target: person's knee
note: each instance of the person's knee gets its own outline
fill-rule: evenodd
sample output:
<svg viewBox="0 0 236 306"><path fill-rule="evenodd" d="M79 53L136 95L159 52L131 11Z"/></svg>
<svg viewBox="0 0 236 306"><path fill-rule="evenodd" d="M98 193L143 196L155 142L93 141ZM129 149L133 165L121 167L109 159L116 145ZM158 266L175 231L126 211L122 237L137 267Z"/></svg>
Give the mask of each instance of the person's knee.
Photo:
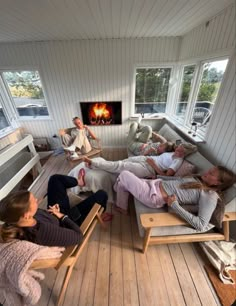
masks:
<svg viewBox="0 0 236 306"><path fill-rule="evenodd" d="M101 204L106 210L106 205L108 198L107 192L103 190L99 190L95 193L96 201L99 203L97 204Z"/></svg>
<svg viewBox="0 0 236 306"><path fill-rule="evenodd" d="M57 174L53 174L55 175L50 176L49 181L49 183L56 182L54 181L58 180L58 178L62 175Z"/></svg>

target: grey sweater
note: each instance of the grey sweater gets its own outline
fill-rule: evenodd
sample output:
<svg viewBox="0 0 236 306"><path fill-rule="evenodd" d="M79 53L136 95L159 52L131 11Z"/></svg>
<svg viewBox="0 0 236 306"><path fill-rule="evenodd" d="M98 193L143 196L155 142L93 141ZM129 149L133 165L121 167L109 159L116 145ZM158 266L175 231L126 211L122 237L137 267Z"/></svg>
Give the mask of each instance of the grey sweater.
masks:
<svg viewBox="0 0 236 306"><path fill-rule="evenodd" d="M210 221L212 215L216 207L219 196L215 191L207 191L199 189L181 189L180 185L187 182L195 182L198 180L194 178L184 178L157 176L162 179L162 185L164 189L168 195L176 195L177 200L172 203L171 208L179 215L198 231L204 231ZM183 208L185 204L189 204L198 206L198 211L197 215L192 214L192 213Z"/></svg>

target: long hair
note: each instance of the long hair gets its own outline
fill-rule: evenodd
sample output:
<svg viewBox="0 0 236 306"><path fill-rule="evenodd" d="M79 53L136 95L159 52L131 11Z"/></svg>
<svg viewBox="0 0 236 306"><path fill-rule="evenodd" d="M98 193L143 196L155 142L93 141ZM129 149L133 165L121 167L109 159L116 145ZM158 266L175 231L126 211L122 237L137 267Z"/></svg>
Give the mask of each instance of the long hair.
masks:
<svg viewBox="0 0 236 306"><path fill-rule="evenodd" d="M20 218L27 212L29 208L29 204L30 192L28 191L19 191L10 194L0 201L0 220L4 222L0 232L3 242L9 242L15 239L21 239L24 233L22 228L17 225Z"/></svg>
<svg viewBox="0 0 236 306"><path fill-rule="evenodd" d="M216 167L218 171L218 175L219 175L218 179L220 183L219 185L215 186L210 186L200 180L200 176L195 176L199 179L198 182L190 182L182 184L180 186L181 189L192 189L211 190L215 191L220 194L221 196L222 192L231 186L236 182L236 177L234 173L226 168L222 166L216 166Z"/></svg>
<svg viewBox="0 0 236 306"><path fill-rule="evenodd" d="M165 152L173 152L175 147L175 144L173 142L167 141L166 143L165 141L165 145L166 147Z"/></svg>

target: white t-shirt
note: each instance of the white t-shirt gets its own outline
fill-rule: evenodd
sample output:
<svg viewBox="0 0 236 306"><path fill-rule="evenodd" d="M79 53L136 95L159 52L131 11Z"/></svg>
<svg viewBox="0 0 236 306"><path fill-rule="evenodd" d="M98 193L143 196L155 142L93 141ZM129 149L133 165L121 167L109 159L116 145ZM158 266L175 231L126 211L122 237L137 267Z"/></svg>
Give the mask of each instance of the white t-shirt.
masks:
<svg viewBox="0 0 236 306"><path fill-rule="evenodd" d="M165 171L171 168L172 169L176 172L180 167L182 165L183 159L184 158L180 158L174 157L173 158L174 152L168 152L161 154L161 155L149 157L152 158L157 166L163 171Z"/></svg>

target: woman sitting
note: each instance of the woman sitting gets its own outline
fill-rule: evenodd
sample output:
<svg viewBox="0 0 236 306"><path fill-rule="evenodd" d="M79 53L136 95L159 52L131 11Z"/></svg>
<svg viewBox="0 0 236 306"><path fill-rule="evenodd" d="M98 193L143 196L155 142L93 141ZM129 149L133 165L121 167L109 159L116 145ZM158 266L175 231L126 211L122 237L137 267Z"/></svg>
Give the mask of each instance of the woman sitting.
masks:
<svg viewBox="0 0 236 306"><path fill-rule="evenodd" d="M38 208L38 201L30 191L21 191L9 194L0 203L0 220L6 223L2 224L1 235L2 239L5 243L15 239L27 240L41 245L50 246L66 246L79 244L83 237L79 226L80 226L96 202L106 209L107 195L105 191L101 190L98 191L71 209L67 193L67 189L78 185L78 180L73 177L57 174L50 177L48 184L48 191L47 196L48 198L47 211Z"/></svg>
<svg viewBox="0 0 236 306"><path fill-rule="evenodd" d="M114 186L117 196L116 208L123 214L127 214L129 193L131 193L134 197L145 205L152 208L161 208L167 203L171 208L194 228L200 231L204 230L208 224L220 198L220 193L234 184L236 180L233 172L221 166L210 168L206 173L198 177L175 178L171 177L163 177L153 180L147 180L138 178L132 173L128 171L123 171L119 176ZM184 209L185 204L198 205L198 214L197 216Z"/></svg>
<svg viewBox="0 0 236 306"><path fill-rule="evenodd" d="M140 156L130 157L127 159L119 161L107 161L103 159L99 158L90 159L86 157L82 158L87 164L87 166L93 169L99 169L104 170L110 173L120 173L124 170L128 170L140 178L151 177L155 176L157 174L162 175L173 176L180 167L184 159L187 155L196 151L197 147L189 143L184 143L175 147L175 152L167 152L162 154L158 156L153 156L149 157L145 156ZM164 146L167 144L165 143L159 145Z"/></svg>
<svg viewBox="0 0 236 306"><path fill-rule="evenodd" d="M165 138L158 134L155 135L155 141L157 142L150 142L150 140L152 136L152 130L151 126L143 126L137 123L138 122L133 122L130 126L129 133L127 139L127 145L128 151L132 153L134 155L143 155L141 156L150 155L158 155L163 153L164 152L169 152L173 151L173 143L168 142ZM163 143L167 143L166 146L161 146L159 145Z"/></svg>

